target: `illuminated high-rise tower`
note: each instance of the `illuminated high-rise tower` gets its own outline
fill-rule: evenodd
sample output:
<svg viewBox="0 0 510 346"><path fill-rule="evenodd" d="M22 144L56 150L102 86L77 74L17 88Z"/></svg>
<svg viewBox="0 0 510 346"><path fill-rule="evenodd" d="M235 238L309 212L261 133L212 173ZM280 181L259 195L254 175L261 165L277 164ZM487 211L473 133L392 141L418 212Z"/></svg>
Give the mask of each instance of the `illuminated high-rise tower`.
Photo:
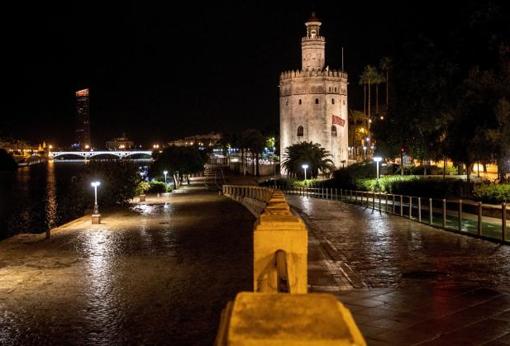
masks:
<svg viewBox="0 0 510 346"><path fill-rule="evenodd" d="M76 129L76 137L75 142L76 147L82 150L91 148L90 121L89 94L89 88L75 91L76 101L76 110L77 114Z"/></svg>

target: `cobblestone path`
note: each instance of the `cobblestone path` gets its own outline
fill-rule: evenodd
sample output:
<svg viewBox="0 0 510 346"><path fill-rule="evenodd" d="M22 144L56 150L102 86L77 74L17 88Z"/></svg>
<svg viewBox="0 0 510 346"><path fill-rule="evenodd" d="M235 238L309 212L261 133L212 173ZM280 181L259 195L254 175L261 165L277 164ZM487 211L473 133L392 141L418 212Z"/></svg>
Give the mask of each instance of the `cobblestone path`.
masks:
<svg viewBox="0 0 510 346"><path fill-rule="evenodd" d="M510 344L510 247L438 230L406 219L335 201L320 200L306 197L288 196L289 202L303 217L310 227L309 281L311 290L332 292L349 307L367 339L369 345L503 345Z"/></svg>
<svg viewBox="0 0 510 346"><path fill-rule="evenodd" d="M211 345L216 333L221 310L240 290L250 290L252 285L252 229L254 219L244 207L215 193L191 189L158 199L150 199L129 212L106 215L101 225L91 225L88 217L56 231L49 242L35 235L20 235L0 243L0 345Z"/></svg>

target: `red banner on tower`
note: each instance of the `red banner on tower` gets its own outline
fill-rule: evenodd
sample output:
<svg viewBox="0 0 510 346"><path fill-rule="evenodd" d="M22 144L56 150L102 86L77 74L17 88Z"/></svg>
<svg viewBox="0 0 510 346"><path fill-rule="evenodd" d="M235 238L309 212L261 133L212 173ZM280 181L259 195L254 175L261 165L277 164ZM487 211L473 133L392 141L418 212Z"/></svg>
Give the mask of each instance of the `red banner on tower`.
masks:
<svg viewBox="0 0 510 346"><path fill-rule="evenodd" d="M341 116L332 115L332 124L337 125L344 126L345 124L345 120L340 117Z"/></svg>

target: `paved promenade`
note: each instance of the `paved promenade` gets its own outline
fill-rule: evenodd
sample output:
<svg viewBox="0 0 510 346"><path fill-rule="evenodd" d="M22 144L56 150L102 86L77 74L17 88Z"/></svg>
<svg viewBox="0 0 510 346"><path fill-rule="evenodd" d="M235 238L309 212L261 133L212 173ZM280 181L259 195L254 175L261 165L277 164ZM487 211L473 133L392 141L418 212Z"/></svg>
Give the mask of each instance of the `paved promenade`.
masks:
<svg viewBox="0 0 510 346"><path fill-rule="evenodd" d="M312 291L321 291L335 293L350 309L370 345L510 345L510 247L438 230L406 219L335 201L322 200L305 197L288 196L289 203L299 211L309 226L310 232L309 281Z"/></svg>
<svg viewBox="0 0 510 346"><path fill-rule="evenodd" d="M154 198L128 212L105 215L102 225L91 225L88 217L52 233L52 240L47 241L36 235L20 235L0 243L0 345L211 345L216 333L221 310L240 290L250 290L252 283L252 230L254 219L244 207L215 193L186 188L168 197Z"/></svg>

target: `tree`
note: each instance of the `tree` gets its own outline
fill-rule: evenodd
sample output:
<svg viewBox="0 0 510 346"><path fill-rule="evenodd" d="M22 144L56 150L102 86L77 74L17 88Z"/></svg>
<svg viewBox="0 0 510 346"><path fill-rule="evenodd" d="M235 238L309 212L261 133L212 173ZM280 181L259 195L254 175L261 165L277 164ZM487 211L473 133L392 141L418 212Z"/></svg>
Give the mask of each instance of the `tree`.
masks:
<svg viewBox="0 0 510 346"><path fill-rule="evenodd" d="M376 73L374 76L374 80L372 81L375 86L376 94L376 114L378 117L379 113L379 84L383 83L385 79L384 78L380 73Z"/></svg>
<svg viewBox="0 0 510 346"><path fill-rule="evenodd" d="M160 153L156 153L154 157L155 160L151 168L151 176L157 176L161 177L163 175L163 171L168 170L172 177L173 177L175 186L178 187L178 177L182 181L183 177L186 175L202 172L207 161L208 153L204 150L199 149L198 146L185 147L181 146L171 146L166 148Z"/></svg>
<svg viewBox="0 0 510 346"><path fill-rule="evenodd" d="M304 164L308 164L310 177L316 178L320 172L329 173L335 168L329 152L318 143L306 142L302 142L285 148L286 158L282 163L283 168L287 171L290 176L298 177L300 178L304 177L304 172L302 166Z"/></svg>
<svg viewBox="0 0 510 346"><path fill-rule="evenodd" d="M388 110L389 100L389 73L392 67L392 59L388 57L384 57L380 60L379 67L382 72L383 72L384 76L385 90L386 88L385 96L385 100L386 110Z"/></svg>
<svg viewBox="0 0 510 346"><path fill-rule="evenodd" d="M4 149L0 149L0 171L12 171L16 170L18 166L14 158L8 153Z"/></svg>
<svg viewBox="0 0 510 346"><path fill-rule="evenodd" d="M136 195L138 186L142 179L138 171L138 165L130 161L116 160L91 160L78 175L72 177L69 189L70 192L65 194L61 207L65 208L66 212L70 215L77 215L82 214L88 208L92 208L92 204L94 200L94 191L90 185L92 181L100 181L101 183L98 193L98 203L101 210L120 207L128 205L130 200Z"/></svg>
<svg viewBox="0 0 510 346"><path fill-rule="evenodd" d="M365 90L367 90L367 94L366 99L368 104L365 108L367 109L367 114L370 120L371 118L371 85L375 83L376 81L380 79L379 75L376 68L371 65L367 65L364 69L362 75L361 74L359 83L365 87Z"/></svg>
<svg viewBox="0 0 510 346"><path fill-rule="evenodd" d="M443 155L441 148L438 144L444 137L455 102L454 94L456 82L455 75L456 71L455 65L447 55L429 39L421 37L403 45L402 50L395 58L395 67L393 71L392 96L392 106L389 110L389 116L383 121L374 122L373 132L378 148L385 152L385 155L395 156L399 154L402 148L406 148L406 154L421 160L433 159Z"/></svg>
<svg viewBox="0 0 510 346"><path fill-rule="evenodd" d="M506 128L506 103L499 98L499 80L492 71L483 71L476 67L470 71L468 76L458 88L458 99L453 118L449 126L447 142L447 149L452 160L465 164L468 181L473 165L476 161L483 161L492 156L497 158L502 149L499 143L504 132L499 129L498 112L500 113L503 127Z"/></svg>
<svg viewBox="0 0 510 346"><path fill-rule="evenodd" d="M261 133L260 131L253 129L247 129L242 134L242 140L244 144L244 147L248 149L251 153L253 158L255 159L254 164L255 172L253 173L257 176L260 176L259 169L259 158L265 147L266 141L265 137Z"/></svg>

